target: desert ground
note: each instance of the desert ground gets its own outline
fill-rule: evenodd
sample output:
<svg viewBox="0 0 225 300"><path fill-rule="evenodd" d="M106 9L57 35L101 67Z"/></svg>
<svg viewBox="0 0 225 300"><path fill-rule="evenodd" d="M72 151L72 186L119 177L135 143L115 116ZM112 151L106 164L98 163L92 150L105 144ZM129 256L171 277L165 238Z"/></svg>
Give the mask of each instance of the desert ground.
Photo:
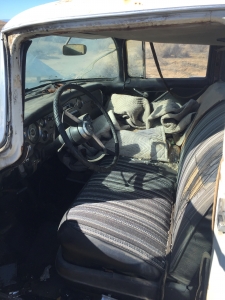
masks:
<svg viewBox="0 0 225 300"><path fill-rule="evenodd" d="M0 20L0 31L6 22Z"/></svg>

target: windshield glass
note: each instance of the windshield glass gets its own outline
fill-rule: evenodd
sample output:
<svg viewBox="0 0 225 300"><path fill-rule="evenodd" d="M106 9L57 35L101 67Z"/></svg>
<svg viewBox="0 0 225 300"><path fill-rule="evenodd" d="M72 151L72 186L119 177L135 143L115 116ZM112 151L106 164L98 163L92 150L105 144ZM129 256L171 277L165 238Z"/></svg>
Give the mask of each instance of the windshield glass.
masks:
<svg viewBox="0 0 225 300"><path fill-rule="evenodd" d="M116 47L114 41L110 38L93 39L73 38L69 39L69 37L61 36L47 36L33 39L28 51L26 61L26 80L25 87L29 89L43 84L45 82L57 80L55 81L78 79L111 78L111 79L117 77L118 73L118 65ZM71 44L81 44L86 46L86 54L82 55L70 55L68 56L63 54L63 47L66 43Z"/></svg>

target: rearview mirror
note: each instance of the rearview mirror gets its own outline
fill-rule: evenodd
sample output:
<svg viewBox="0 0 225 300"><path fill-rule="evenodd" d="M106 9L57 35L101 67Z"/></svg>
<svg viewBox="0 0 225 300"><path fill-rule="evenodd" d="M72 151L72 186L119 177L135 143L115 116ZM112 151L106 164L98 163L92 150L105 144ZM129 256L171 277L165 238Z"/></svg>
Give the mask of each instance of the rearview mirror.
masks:
<svg viewBox="0 0 225 300"><path fill-rule="evenodd" d="M72 56L82 55L86 54L87 50L87 49L86 45L80 44L67 44L63 46L63 55Z"/></svg>

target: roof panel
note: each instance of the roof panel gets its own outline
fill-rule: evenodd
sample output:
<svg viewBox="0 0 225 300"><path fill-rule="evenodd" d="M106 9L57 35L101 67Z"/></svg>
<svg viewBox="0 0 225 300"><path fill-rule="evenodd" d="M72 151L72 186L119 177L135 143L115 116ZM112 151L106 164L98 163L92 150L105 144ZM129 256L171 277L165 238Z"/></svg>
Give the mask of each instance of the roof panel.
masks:
<svg viewBox="0 0 225 300"><path fill-rule="evenodd" d="M62 20L70 20L95 18L111 16L128 15L128 14L133 15L141 12L146 13L155 13L198 10L209 10L218 9L222 6L225 9L225 0L201 0L171 0L169 1L161 0L156 1L144 0L83 0L63 0L49 3L29 9L19 14L13 18L4 26L3 30L4 32L30 25L35 25L50 22L54 22Z"/></svg>

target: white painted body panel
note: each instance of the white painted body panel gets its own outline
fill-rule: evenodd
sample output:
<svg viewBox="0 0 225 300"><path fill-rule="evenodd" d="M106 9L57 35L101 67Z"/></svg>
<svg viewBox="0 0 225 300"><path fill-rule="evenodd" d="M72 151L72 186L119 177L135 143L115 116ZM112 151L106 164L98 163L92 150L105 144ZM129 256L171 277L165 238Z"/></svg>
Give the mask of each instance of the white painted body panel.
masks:
<svg viewBox="0 0 225 300"><path fill-rule="evenodd" d="M219 9L223 5L225 9L225 0L216 0L215 2L211 0L196 0L182 1L173 0L168 2L163 0L157 1L142 0L138 1L134 0L99 0L95 1L85 0L81 1L77 0L72 0L70 1L66 0L64 1L57 1L32 8L19 14L10 20L4 27L2 31L4 32L27 26L41 24L47 22L52 22L70 20L82 20L92 18L127 15L131 15L143 12L155 14L160 13L171 12L175 13L181 11L197 11L202 9L207 10Z"/></svg>

